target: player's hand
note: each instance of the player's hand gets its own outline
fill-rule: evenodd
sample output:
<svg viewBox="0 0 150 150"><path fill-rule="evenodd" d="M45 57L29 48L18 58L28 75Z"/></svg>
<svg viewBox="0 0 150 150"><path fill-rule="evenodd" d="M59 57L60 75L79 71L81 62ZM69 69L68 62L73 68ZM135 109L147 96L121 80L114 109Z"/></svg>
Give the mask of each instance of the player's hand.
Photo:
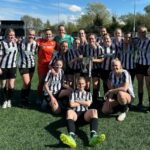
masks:
<svg viewBox="0 0 150 150"><path fill-rule="evenodd" d="M110 99L113 95L113 90L108 90L110 91L107 91L104 97L110 97Z"/></svg>
<svg viewBox="0 0 150 150"><path fill-rule="evenodd" d="M83 60L83 55L79 55L78 59L76 60L81 61Z"/></svg>
<svg viewBox="0 0 150 150"><path fill-rule="evenodd" d="M75 102L79 103L79 100L75 100Z"/></svg>

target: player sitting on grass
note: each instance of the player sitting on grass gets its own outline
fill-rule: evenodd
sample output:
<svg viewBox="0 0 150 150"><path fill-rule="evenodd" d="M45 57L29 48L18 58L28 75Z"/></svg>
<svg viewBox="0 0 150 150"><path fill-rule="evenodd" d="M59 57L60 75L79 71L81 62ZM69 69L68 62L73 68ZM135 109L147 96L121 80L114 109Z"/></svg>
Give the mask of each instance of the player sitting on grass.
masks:
<svg viewBox="0 0 150 150"><path fill-rule="evenodd" d="M63 134L63 132L60 136L60 140L65 144L72 148L76 148L76 145L77 147L75 136L76 138L75 131L75 123L77 120L80 121L90 122L90 131L91 131L90 135L91 137L89 143L90 146L94 146L101 143L105 140L105 135L103 134L100 135L97 133L98 129L98 114L96 109L88 109L88 108L92 103L92 96L90 92L85 91L86 83L85 78L81 77L80 77L77 83L77 85L78 87L76 91L73 91L69 100L70 108L71 109L67 110L67 117L66 115L67 122L67 126L69 134L70 135Z"/></svg>
<svg viewBox="0 0 150 150"><path fill-rule="evenodd" d="M56 113L57 114L61 112L62 108L64 108L64 104L63 106L62 101L59 99L62 99L64 96L64 100L67 100L65 99L68 95L68 98L72 90L70 87L63 84L64 82L64 72L62 68L63 66L63 61L61 59L57 59L55 63L54 68L49 70L45 79L44 90L44 95L45 99L48 103L52 110L52 112Z"/></svg>

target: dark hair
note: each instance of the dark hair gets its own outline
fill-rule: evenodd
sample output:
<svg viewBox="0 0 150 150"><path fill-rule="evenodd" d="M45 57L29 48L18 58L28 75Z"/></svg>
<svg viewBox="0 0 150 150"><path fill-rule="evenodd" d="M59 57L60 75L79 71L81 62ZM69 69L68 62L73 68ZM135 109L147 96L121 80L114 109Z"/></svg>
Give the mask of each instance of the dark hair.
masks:
<svg viewBox="0 0 150 150"><path fill-rule="evenodd" d="M74 42L76 40L80 40L80 38L78 37L74 37Z"/></svg>
<svg viewBox="0 0 150 150"><path fill-rule="evenodd" d="M94 33L90 33L88 36L88 40L91 35L93 35L96 39L97 37L95 33Z"/></svg>
<svg viewBox="0 0 150 150"><path fill-rule="evenodd" d="M108 29L104 26L100 26L99 29L101 29L105 28L106 30Z"/></svg>
<svg viewBox="0 0 150 150"><path fill-rule="evenodd" d="M65 40L61 42L60 45L60 46L64 43L68 43L68 41L65 41Z"/></svg>

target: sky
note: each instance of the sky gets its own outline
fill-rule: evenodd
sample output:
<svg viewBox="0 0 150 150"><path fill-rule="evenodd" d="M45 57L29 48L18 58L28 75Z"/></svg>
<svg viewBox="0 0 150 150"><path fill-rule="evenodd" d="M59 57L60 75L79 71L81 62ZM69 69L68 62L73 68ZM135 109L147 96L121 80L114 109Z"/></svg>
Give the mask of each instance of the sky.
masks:
<svg viewBox="0 0 150 150"><path fill-rule="evenodd" d="M86 13L86 8L88 3L99 2L105 5L108 10L109 10L111 14L114 14L118 16L123 15L134 12L134 3L135 5L135 11L137 12L144 13L144 7L149 4L150 4L150 0L0 0L0 20L20 20L21 16L28 15L34 17L39 18L44 22L46 22L46 20L49 20L51 24L59 23L59 22L63 21L67 22L68 21L74 21L82 15Z"/></svg>

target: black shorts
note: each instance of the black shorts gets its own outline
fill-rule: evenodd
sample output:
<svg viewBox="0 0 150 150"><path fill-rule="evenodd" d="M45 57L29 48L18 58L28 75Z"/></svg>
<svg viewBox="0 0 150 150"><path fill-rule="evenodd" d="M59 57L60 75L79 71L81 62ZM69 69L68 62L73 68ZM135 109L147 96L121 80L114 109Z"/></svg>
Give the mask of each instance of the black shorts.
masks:
<svg viewBox="0 0 150 150"><path fill-rule="evenodd" d="M100 75L101 79L106 81L107 80L108 80L110 72L111 72L111 70L107 70L101 69L101 71Z"/></svg>
<svg viewBox="0 0 150 150"><path fill-rule="evenodd" d="M19 68L19 71L21 75L25 74L29 74L27 73L31 74L34 73L35 69L35 67L31 67L33 68Z"/></svg>
<svg viewBox="0 0 150 150"><path fill-rule="evenodd" d="M136 72L136 69L127 69L127 70L131 76L135 76Z"/></svg>
<svg viewBox="0 0 150 150"><path fill-rule="evenodd" d="M59 96L60 90L58 93L54 95L53 93L53 95L56 99L58 103L60 108L62 109L60 110L67 110L69 106L68 105L69 101L69 97L63 96L65 97L59 98ZM49 96L47 95L45 95L44 98L47 102L48 103L51 101Z"/></svg>
<svg viewBox="0 0 150 150"><path fill-rule="evenodd" d="M140 74L145 76L149 76L147 70L148 72L149 65L146 65L136 64L136 74Z"/></svg>
<svg viewBox="0 0 150 150"><path fill-rule="evenodd" d="M48 102L50 102L51 101L49 95L44 95L44 99ZM56 98L57 102L58 100L59 93L54 95L54 94L52 95Z"/></svg>
<svg viewBox="0 0 150 150"><path fill-rule="evenodd" d="M100 77L101 69L95 69L93 70L92 71L92 77Z"/></svg>
<svg viewBox="0 0 150 150"><path fill-rule="evenodd" d="M92 69L91 76L94 77L98 77L98 79L101 75L100 76L101 72L101 69L94 69L93 71ZM88 77L89 76L89 72L85 73L84 73L81 71L80 75L84 77Z"/></svg>
<svg viewBox="0 0 150 150"><path fill-rule="evenodd" d="M0 68L2 69L2 73L1 78L2 80L11 79L15 79L16 77L16 68Z"/></svg>
<svg viewBox="0 0 150 150"><path fill-rule="evenodd" d="M74 70L69 67L67 67L64 71L65 74L72 75L74 74Z"/></svg>
<svg viewBox="0 0 150 150"><path fill-rule="evenodd" d="M78 118L77 119L76 123L80 125L83 125L89 123L84 119L84 115L86 111L78 111L80 112L76 112Z"/></svg>
<svg viewBox="0 0 150 150"><path fill-rule="evenodd" d="M72 70L72 73L73 75L79 73L80 75L81 70L79 69L75 69L77 70Z"/></svg>

